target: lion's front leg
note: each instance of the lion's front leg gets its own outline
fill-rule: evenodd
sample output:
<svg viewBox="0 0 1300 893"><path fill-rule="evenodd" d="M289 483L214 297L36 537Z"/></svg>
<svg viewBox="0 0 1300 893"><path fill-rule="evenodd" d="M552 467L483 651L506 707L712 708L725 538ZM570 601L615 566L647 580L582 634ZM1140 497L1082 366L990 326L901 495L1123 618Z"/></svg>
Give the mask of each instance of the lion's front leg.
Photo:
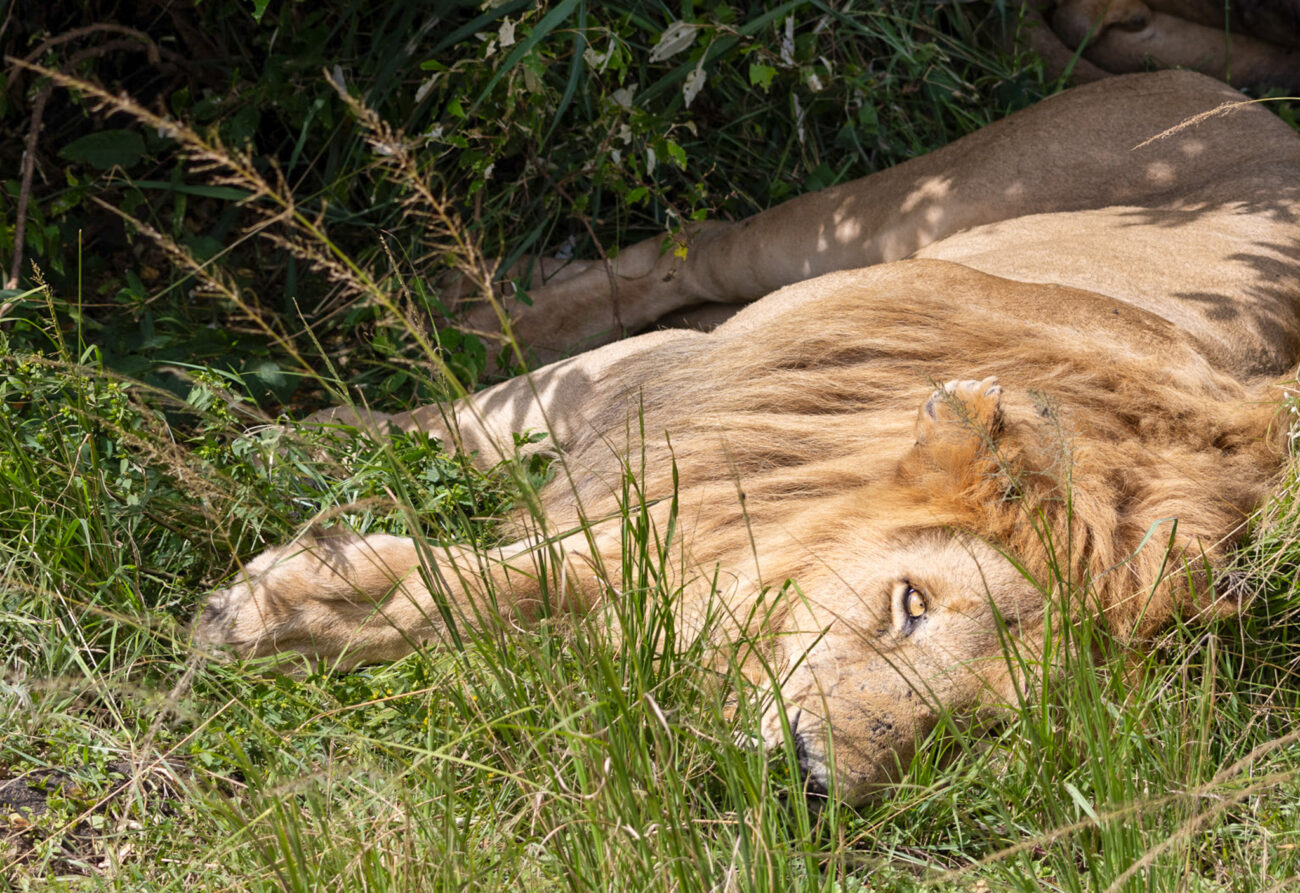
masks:
<svg viewBox="0 0 1300 893"><path fill-rule="evenodd" d="M242 658L294 652L314 661L345 667L396 659L427 643L445 640L451 628L532 621L546 608L572 610L589 605L594 582L584 562L574 563L582 544L573 542L569 553L528 542L480 554L464 546L441 546L385 534L364 537L345 532L272 549L250 562L232 585L211 594L194 627L196 643L232 649Z"/></svg>

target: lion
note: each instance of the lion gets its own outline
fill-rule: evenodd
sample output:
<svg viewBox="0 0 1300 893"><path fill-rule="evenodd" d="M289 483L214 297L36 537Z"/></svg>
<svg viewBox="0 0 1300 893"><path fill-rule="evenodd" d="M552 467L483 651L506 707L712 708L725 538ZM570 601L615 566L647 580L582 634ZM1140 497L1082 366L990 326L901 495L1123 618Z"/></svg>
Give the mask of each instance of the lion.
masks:
<svg viewBox="0 0 1300 893"><path fill-rule="evenodd" d="M621 595L621 495L631 465L661 544L679 623L726 645L745 640L744 671L771 695L758 732L772 746L791 736L808 789L858 803L887 787L942 716L993 712L1026 696L1026 669L1045 651L1049 605L1062 603L1136 643L1146 641L1172 618L1232 613L1238 596L1213 579L1276 482L1284 457L1279 390L1300 355L1300 138L1277 118L1212 79L1184 71L1119 77L1064 92L935 152L856 182L805 195L742 222L697 224L684 233L684 253L655 240L627 249L612 264L575 264L536 288L515 311L515 327L538 351L609 342L451 404L390 416L343 410L316 422L425 432L489 462L514 450L513 432L547 430L560 469L538 495L543 526L517 518L518 539L498 549L440 546L392 535L332 534L268 550L209 598L196 623L197 641L248 656L290 653L343 668L392 659L447 638L452 623L512 628L553 612L596 613ZM732 314L711 332L665 328L613 342L612 311L634 329L705 303Z"/></svg>
<svg viewBox="0 0 1300 893"><path fill-rule="evenodd" d="M1188 68L1259 91L1277 88L1288 91L1300 91L1300 0L1102 0L1032 0L1024 5L1028 23L1025 33L1029 46L1043 57L1046 69L1053 77L1068 73L1074 82L1088 82L1114 74L1144 71L1159 67Z"/></svg>

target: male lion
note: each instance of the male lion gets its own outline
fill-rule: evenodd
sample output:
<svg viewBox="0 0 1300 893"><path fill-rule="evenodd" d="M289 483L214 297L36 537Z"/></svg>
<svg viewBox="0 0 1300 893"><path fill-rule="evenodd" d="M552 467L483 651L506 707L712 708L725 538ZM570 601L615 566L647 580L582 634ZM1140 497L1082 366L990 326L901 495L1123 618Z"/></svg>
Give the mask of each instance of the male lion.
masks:
<svg viewBox="0 0 1300 893"><path fill-rule="evenodd" d="M660 330L555 363L454 404L386 418L351 414L352 423L425 430L486 457L509 450L511 431L548 429L564 463L540 495L549 530L487 553L384 535L327 537L267 551L207 604L197 624L198 639L251 656L287 651L346 666L394 658L445 635L447 621L522 623L548 608L587 611L619 595L621 546L617 504L628 457L633 454L659 535L666 538L675 482L678 504L666 571L683 590L680 622L694 629L712 609L716 637L763 636L752 674L775 673L781 695L765 713L762 735L779 741L787 718L809 783L856 802L887 782L944 710L966 713L1014 701L1022 681L1007 646L1032 659L1043 650L1045 608L1063 579L1087 595L1069 602L1123 635L1147 636L1174 615L1234 610L1229 596L1215 601L1210 571L1229 552L1281 466L1277 386L1300 354L1300 137L1256 105L1198 119L1239 95L1200 74L1168 72L1108 79L1049 99L941 150L857 182L801 197L746 221L693 227L684 259L653 241L626 250L612 267L574 265L532 292L533 306L519 309L517 329L542 350L608 336L612 283L625 326L644 326L698 302L754 302L712 332Z"/></svg>

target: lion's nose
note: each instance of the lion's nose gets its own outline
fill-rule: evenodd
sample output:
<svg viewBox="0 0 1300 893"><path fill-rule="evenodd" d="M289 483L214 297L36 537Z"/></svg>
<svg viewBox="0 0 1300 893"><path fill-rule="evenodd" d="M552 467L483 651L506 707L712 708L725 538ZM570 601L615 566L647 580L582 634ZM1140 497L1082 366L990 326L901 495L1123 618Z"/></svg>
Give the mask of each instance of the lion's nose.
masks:
<svg viewBox="0 0 1300 893"><path fill-rule="evenodd" d="M790 725L802 787L805 797L811 800L825 800L829 792L823 775L824 767L809 754L807 737L799 732L798 726L802 714L801 710L796 713Z"/></svg>

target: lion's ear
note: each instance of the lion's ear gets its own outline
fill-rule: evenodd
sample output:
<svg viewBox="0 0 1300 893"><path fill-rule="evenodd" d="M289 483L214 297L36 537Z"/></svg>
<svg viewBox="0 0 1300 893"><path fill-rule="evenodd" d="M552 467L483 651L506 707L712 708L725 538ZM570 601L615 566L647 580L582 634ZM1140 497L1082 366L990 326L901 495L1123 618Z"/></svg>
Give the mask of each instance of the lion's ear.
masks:
<svg viewBox="0 0 1300 893"><path fill-rule="evenodd" d="M996 376L980 380L952 380L933 392L920 408L916 424L916 444L922 447L947 441L984 440L996 436L1002 424L1001 387Z"/></svg>

